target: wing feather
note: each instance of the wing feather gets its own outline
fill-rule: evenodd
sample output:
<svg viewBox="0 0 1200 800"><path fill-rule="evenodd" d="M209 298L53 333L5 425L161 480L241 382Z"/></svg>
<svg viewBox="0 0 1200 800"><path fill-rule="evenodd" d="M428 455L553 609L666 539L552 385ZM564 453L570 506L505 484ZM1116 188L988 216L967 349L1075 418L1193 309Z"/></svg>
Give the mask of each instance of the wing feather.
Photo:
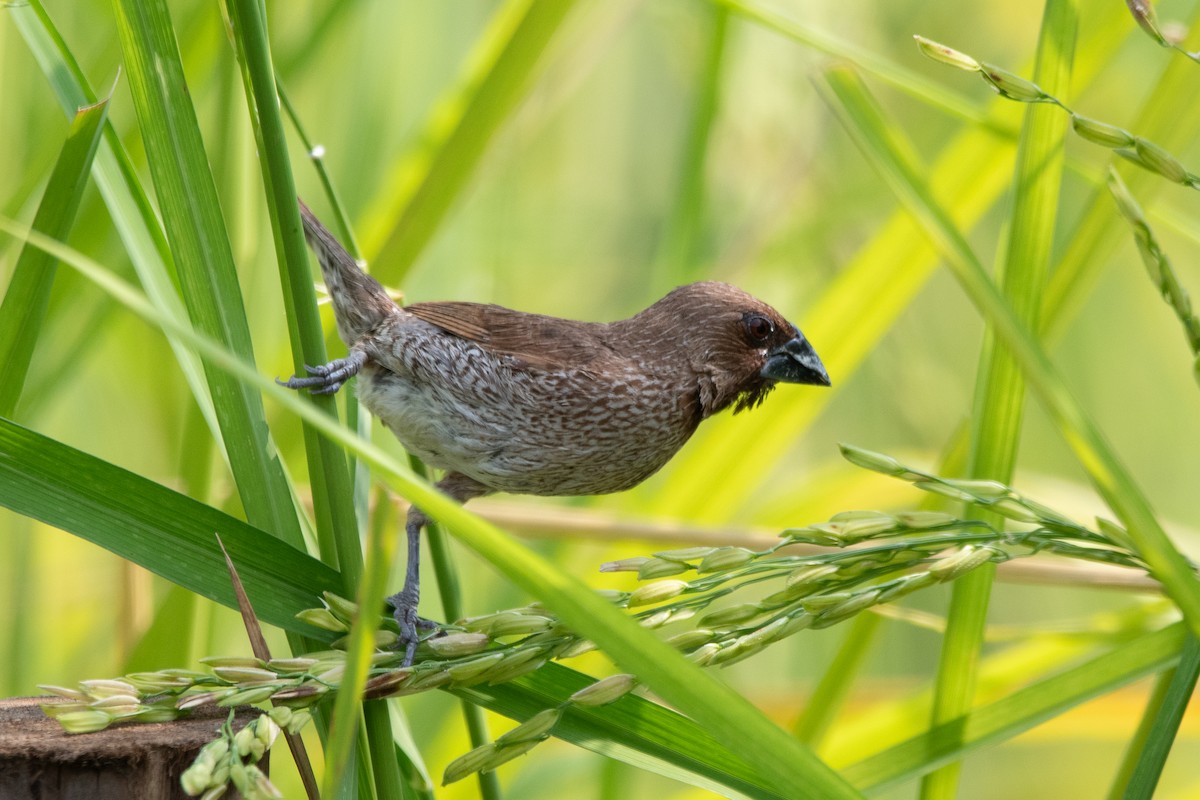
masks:
<svg viewBox="0 0 1200 800"><path fill-rule="evenodd" d="M515 358L525 367L548 370L576 369L613 355L604 335L608 325L571 321L549 316L516 311L496 305L448 301L415 303L404 307L405 311L455 336L475 342L490 352Z"/></svg>

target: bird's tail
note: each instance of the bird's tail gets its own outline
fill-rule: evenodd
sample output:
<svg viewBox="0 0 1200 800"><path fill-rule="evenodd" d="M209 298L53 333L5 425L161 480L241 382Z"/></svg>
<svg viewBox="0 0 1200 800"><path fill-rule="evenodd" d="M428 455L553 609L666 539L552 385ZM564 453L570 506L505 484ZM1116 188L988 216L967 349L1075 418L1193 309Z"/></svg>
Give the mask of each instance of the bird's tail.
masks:
<svg viewBox="0 0 1200 800"><path fill-rule="evenodd" d="M333 304L339 336L348 347L396 311L397 306L378 282L363 271L355 260L303 202L298 201L306 239L318 258L326 286Z"/></svg>

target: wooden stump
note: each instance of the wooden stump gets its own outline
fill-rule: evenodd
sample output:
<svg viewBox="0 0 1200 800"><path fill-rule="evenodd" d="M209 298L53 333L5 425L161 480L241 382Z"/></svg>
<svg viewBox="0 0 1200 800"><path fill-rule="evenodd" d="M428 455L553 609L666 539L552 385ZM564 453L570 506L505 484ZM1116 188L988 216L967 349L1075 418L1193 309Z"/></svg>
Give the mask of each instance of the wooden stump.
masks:
<svg viewBox="0 0 1200 800"><path fill-rule="evenodd" d="M57 722L44 715L38 704L58 700L54 697L0 699L0 799L11 800L186 800L178 779L204 745L215 738L217 730L227 717L227 709L212 707L198 709L188 718L166 723L126 724L87 734L66 734ZM260 711L253 708L239 709L234 730L256 718ZM259 766L266 771L266 758ZM234 791L224 797L238 797Z"/></svg>

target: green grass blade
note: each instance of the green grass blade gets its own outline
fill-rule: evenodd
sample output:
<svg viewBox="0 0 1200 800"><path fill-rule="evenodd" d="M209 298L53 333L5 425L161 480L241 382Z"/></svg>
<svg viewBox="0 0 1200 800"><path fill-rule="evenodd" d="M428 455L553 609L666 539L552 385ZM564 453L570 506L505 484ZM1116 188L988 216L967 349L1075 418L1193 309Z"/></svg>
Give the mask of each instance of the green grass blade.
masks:
<svg viewBox="0 0 1200 800"><path fill-rule="evenodd" d="M168 10L162 0L115 0L114 6L131 89L168 238L193 325L245 359L252 362L252 348L230 245L182 68ZM247 516L253 524L297 546L303 546L299 524L284 472L270 441L260 397L227 373L206 364L205 373L212 393L228 457Z"/></svg>
<svg viewBox="0 0 1200 800"><path fill-rule="evenodd" d="M842 705L853 683L857 679L870 648L883 621L883 617L874 613L863 613L854 618L834 659L811 694L802 715L794 727L793 732L799 740L814 749L818 748L836 713Z"/></svg>
<svg viewBox="0 0 1200 800"><path fill-rule="evenodd" d="M1187 560L1179 553L1155 517L1149 503L1106 440L1064 384L1041 347L1016 316L988 276L947 213L934 198L923 178L913 173L880 133L881 110L876 107L834 105L851 135L901 201L945 255L956 279L1008 348L1102 498L1127 527L1132 543L1183 613L1194 632L1200 633L1200 586Z"/></svg>
<svg viewBox="0 0 1200 800"><path fill-rule="evenodd" d="M704 222L706 164L714 120L717 115L729 25L729 8L716 4L710 11L708 45L685 144L682 150L683 156L673 207L660 240L656 261L657 285L662 294L687 281L694 261L698 258Z"/></svg>
<svg viewBox="0 0 1200 800"><path fill-rule="evenodd" d="M253 127L272 226L295 372L303 375L305 364L322 364L328 361L296 198L296 188L289 158L264 16L265 8L256 0L232 0L227 3ZM349 467L342 449L306 424L302 425L319 541L327 544L322 549L322 559L339 567L346 587L355 587L361 608L380 608L394 553L394 536L384 542L377 531L371 538L375 560L364 570ZM380 751L393 740L387 711L375 704L364 715L360 700L366 680L377 617L363 614L353 625L344 680L325 741L325 765L321 794L334 797L338 787L352 778L347 769L354 756L366 759L371 750ZM369 758L374 791L385 797L401 794L402 781L394 758ZM308 394L307 400L335 420L338 415L335 397ZM361 724L369 740L355 746Z"/></svg>
<svg viewBox="0 0 1200 800"><path fill-rule="evenodd" d="M1177 623L1162 630L1139 637L1105 654L1015 692L1002 699L978 708L966 716L944 724L846 768L843 773L856 785L864 789L877 790L914 777L980 748L1011 738L1086 701L1128 684L1174 663L1178 658L1187 630L1183 624Z"/></svg>
<svg viewBox="0 0 1200 800"><path fill-rule="evenodd" d="M398 284L432 238L473 174L489 144L528 90L547 46L576 1L535 2L531 0L508 0L495 14L470 59L470 64L460 83L433 110L418 149L397 167L391 179L377 192L377 217L386 231L369 228L363 246L376 266L375 275L385 284Z"/></svg>
<svg viewBox="0 0 1200 800"><path fill-rule="evenodd" d="M235 609L236 602L214 534L220 534L244 581L252 603L261 618L286 629L310 634L314 631L291 618L296 611L313 605L318 591L341 589L338 573L288 545L228 515L146 479L5 420L0 422L0 505L91 541L192 591Z"/></svg>
<svg viewBox="0 0 1200 800"><path fill-rule="evenodd" d="M1149 734L1140 748L1130 750L1128 757L1137 757L1128 785L1120 794L1128 800L1148 800L1153 797L1166 760L1178 734L1179 728L1200 675L1200 640L1190 635L1185 641L1178 665L1163 676L1166 687L1161 704L1153 704L1147 708L1152 715Z"/></svg>
<svg viewBox="0 0 1200 800"><path fill-rule="evenodd" d="M596 709L571 705L553 731L554 736L632 765L724 795L731 789L755 798L787 798L801 796L788 793L730 751L727 738L675 712L633 695L628 695L614 703ZM453 692L479 705L510 717L524 719L543 709L561 704L572 693L590 684L593 678L558 664L549 664L531 675L507 684L470 687Z"/></svg>
<svg viewBox="0 0 1200 800"><path fill-rule="evenodd" d="M322 364L329 361L296 199L296 188L290 163L261 4L252 0L232 0L228 5L253 124L271 221L296 374L304 374L305 364ZM350 586L357 586L363 567L349 471L343 451L318 435L308 426L304 426L306 452L313 491L319 541L334 541L336 553L322 553L323 560L337 565ZM336 418L336 399L332 396L308 395L309 402Z"/></svg>
<svg viewBox="0 0 1200 800"><path fill-rule="evenodd" d="M1057 109L1039 104L1027 105L1019 139L1008 240L996 277L1018 319L1031 330L1037 331L1042 293L1053 250L1067 120ZM1024 376L1001 342L989 331L984 339L971 418L971 444L966 476L1010 483L1017 459L1025 394ZM931 724L936 726L965 715L972 706L995 567L990 565L955 581L936 679ZM1045 6L1035 69L1035 81L1053 94L1063 93L1069 85L1076 35L1078 9L1072 0L1049 0ZM957 795L960 764L956 762L924 777L921 795L926 798L952 798ZM844 72L831 75L834 91L844 99L849 92L866 93ZM972 511L986 522L1001 522L994 513Z"/></svg>
<svg viewBox="0 0 1200 800"><path fill-rule="evenodd" d="M5 377L0 383L0 417L11 417L21 394L46 313L56 271L56 261L50 254L28 245L22 249L0 306L0 371ZM50 177L33 223L33 228L52 238L66 240L75 219L107 116L108 99L97 104L79 109L71 125L66 140Z"/></svg>
<svg viewBox="0 0 1200 800"><path fill-rule="evenodd" d="M164 312L181 320L186 316L173 275L171 256L161 226L120 139L110 121L104 125L104 139L94 160L93 175L144 289L150 298ZM95 103L96 97L72 53L39 0L30 0L30 4L6 8L6 16L13 21L49 82L64 111L71 115L78 106ZM175 339L169 339L173 353L213 435L220 435L214 409L199 359Z"/></svg>
<svg viewBox="0 0 1200 800"><path fill-rule="evenodd" d="M385 742L390 746L393 739L386 711L376 703L363 707L362 696L375 648L375 635L380 619L379 614L361 613L354 619L346 648L347 656L341 688L336 699L325 749L325 769L322 781L322 796L331 796L347 771L353 756L360 720L368 738L359 745L373 752L381 751ZM355 599L360 609L381 608L400 539L393 528L384 528L388 515L383 514L370 526L365 553L365 569L360 576ZM375 786L382 797L399 796L402 784L397 762L393 758L372 758Z"/></svg>

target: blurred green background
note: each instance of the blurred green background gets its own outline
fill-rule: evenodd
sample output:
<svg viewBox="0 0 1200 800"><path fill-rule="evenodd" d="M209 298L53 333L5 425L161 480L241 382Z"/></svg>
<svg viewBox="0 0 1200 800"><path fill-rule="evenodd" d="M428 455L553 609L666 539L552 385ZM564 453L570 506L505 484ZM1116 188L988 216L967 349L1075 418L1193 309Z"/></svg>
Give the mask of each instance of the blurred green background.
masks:
<svg viewBox="0 0 1200 800"><path fill-rule="evenodd" d="M453 97L499 5L489 2L323 2L267 4L279 77L324 159L374 271L409 300L466 299L591 321L627 317L681 282L708 278L732 281L777 306L809 335L832 376L834 388L781 387L753 414L711 420L663 473L621 496L575 499L500 498L476 504L503 510L511 530L541 529L533 546L596 587L632 588L631 576L598 574L600 562L688 542L694 529L742 541L854 508L913 508L919 493L842 463L835 443L850 442L933 468L970 409L983 327L978 315L844 132L817 89L831 63L854 63L944 189L947 206L967 205L947 187L999 175L995 189L980 196L970 241L987 264L1000 244L1021 106L994 98L980 80L923 59L910 37L917 33L1029 76L1042 4L885 0L755 3L797 27L836 38L824 49L700 0L581 1L551 41L529 86L498 126L433 239L407 272L389 263L388 236L437 120L454 117ZM69 270L60 270L44 334L15 419L58 440L226 509L238 508L165 339ZM1136 476L1181 548L1197 554L1200 398L1177 324L1149 282L1123 223L1112 213L1113 244L1102 249L1051 352L1056 364ZM235 614L200 602L190 632L138 647L167 587L92 545L0 511L0 591L8 611L0 616L0 689L7 695L124 672L134 652L144 667L189 666L200 655L246 651ZM234 248L261 373L286 376L291 366L270 231L241 84L217 3L179 1L171 11ZM965 763L962 797L1089 797L1102 793L1137 719L1145 684L1100 699ZM30 220L68 124L5 8L0 22L0 212ZM998 650L1033 671L1047 653L1076 646L1154 599L1095 587L1078 577L1050 586L998 584L991 609ZM1084 4L1070 106L1089 116L1131 128L1172 56L1141 33L1121 3ZM888 621L821 752L841 762L894 739L899 702L929 685L941 637L910 619ZM511 797L591 797L592 785L628 785L632 796L690 797L702 794L554 741L500 771ZM800 635L721 674L784 725L794 723L844 635L842 627ZM95 0L45 3L95 86L117 83L109 115L142 170L145 163L110 5ZM1030 401L1015 486L1084 522L1105 511L1052 425ZM1142 201L1185 286L1199 287L1197 193L1161 182ZM453 699L436 694L404 700L418 742L435 772L468 747ZM1064 241L1102 181L1110 153L1069 137L1060 218ZM136 279L99 195L90 189L68 243L130 280ZM463 555L467 609L480 613L527 602L486 566ZM1187 797L1200 791L1196 724L1189 720L1165 775L1161 797ZM274 438L300 484L305 470L298 423L268 404ZM994 134L930 101L908 75L935 86L1002 131ZM293 139L300 191L326 216L318 182ZM905 607L941 618L949 593L938 587L906 601ZM1173 152L1194 169L1200 162L1195 129L1181 129ZM982 158L954 162L955 142L972 133L987 139ZM0 237L0 286L12 271L20 243ZM1196 3L1162 2L1159 17L1189 22ZM674 531L667 546L638 532L653 524ZM473 797L471 780L438 796ZM911 796L910 784L885 796Z"/></svg>

